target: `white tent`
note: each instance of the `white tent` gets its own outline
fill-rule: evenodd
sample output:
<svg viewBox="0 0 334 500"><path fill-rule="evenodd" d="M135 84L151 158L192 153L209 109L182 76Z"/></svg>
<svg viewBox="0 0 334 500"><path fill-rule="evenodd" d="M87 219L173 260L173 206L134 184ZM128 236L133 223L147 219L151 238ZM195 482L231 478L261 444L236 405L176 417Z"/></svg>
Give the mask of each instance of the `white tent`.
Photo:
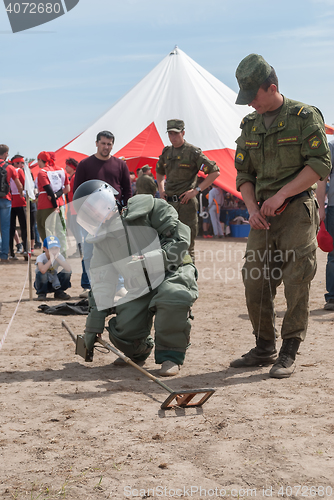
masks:
<svg viewBox="0 0 334 500"><path fill-rule="evenodd" d="M249 108L235 105L236 93L195 62L176 46L149 74L112 106L110 110L80 135L56 152L57 162L64 161L66 157L71 156L80 159L95 152L95 141L97 133L103 130L110 130L115 136L113 155L125 158L131 171L147 163L154 167L158 157L165 145L169 144L168 136L166 132L167 119L177 118L185 120L185 140L202 149L209 158L216 161L220 168L221 174L216 183L228 191L239 196L235 187L236 172L234 166L235 140L240 133L239 127L243 116L249 112Z"/></svg>

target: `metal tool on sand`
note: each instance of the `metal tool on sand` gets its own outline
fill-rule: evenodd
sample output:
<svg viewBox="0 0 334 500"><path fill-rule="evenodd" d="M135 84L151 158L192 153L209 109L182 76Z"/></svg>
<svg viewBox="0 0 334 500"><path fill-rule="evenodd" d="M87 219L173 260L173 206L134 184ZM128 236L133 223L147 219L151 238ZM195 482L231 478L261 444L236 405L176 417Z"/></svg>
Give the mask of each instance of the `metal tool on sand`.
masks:
<svg viewBox="0 0 334 500"><path fill-rule="evenodd" d="M174 391L160 380L138 365L113 346L105 341L101 338L97 336L97 342L116 355L159 385L171 394L166 399L161 405L161 409L170 409L179 407L183 408L196 407L200 407L214 394L215 390L213 389L198 389ZM63 319L62 325L67 331L76 345L76 353L83 357L88 362L93 360L93 354L87 350L84 344L83 336L79 335L77 337Z"/></svg>

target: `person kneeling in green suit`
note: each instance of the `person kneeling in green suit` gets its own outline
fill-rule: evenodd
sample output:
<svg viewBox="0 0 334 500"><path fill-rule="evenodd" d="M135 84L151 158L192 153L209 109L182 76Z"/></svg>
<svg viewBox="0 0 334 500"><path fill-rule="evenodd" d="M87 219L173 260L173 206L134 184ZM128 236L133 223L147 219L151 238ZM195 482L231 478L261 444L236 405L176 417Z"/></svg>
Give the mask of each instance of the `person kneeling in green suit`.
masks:
<svg viewBox="0 0 334 500"><path fill-rule="evenodd" d="M115 312L115 316L111 317L106 328L111 342L128 357L138 364L143 364L154 348L155 362L162 365L158 373L162 376L170 376L177 375L181 366L184 362L186 351L189 345L191 325L191 307L198 297L197 278L197 271L188 252L190 241L190 229L179 221L177 211L164 200L154 198L149 194L141 194L129 199L126 207L122 208L117 205L114 188L102 181L92 180L82 184L75 192L73 202L77 215L77 222L88 232L87 241L93 244L93 255L90 265L90 270L92 288L89 298L90 309L85 328L85 343L88 350L92 349L97 336L103 333L106 317ZM119 275L123 276L127 294L115 302L116 287ZM155 339L150 335L154 317ZM123 361L119 359L114 362L120 365Z"/></svg>

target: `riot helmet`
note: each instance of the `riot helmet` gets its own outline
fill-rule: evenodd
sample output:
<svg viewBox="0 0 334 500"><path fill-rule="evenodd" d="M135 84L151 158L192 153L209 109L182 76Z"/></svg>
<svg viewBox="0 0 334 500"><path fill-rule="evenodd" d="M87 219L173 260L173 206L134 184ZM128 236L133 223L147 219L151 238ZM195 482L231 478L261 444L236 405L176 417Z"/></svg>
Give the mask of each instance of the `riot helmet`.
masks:
<svg viewBox="0 0 334 500"><path fill-rule="evenodd" d="M104 181L98 180L90 180L81 184L74 193L73 200L73 204L74 208L77 213L77 223L81 225L89 234L96 236L97 233L102 224L118 213L117 203L115 197L118 193L114 188Z"/></svg>

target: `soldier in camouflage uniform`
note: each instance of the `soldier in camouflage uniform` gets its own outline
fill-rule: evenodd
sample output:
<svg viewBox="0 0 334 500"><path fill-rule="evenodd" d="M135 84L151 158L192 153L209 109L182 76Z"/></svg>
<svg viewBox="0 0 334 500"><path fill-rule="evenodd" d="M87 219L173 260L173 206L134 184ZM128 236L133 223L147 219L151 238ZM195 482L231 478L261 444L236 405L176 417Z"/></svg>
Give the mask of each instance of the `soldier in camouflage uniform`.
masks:
<svg viewBox="0 0 334 500"><path fill-rule="evenodd" d="M161 198L165 198L178 212L180 221L189 226L191 230L191 240L189 252L194 260L194 242L198 232L198 201L196 197L198 193L210 186L219 175L219 168L214 161L209 160L200 149L188 143L184 139L184 121L177 119L167 120L167 130L172 146L168 146L164 148L159 158L156 169L156 174L159 192ZM197 175L200 170L204 173L208 175L201 185L196 187L197 183ZM166 186L164 186L165 177L166 175Z"/></svg>
<svg viewBox="0 0 334 500"><path fill-rule="evenodd" d="M237 171L237 188L241 193L249 212L251 229L247 245L243 275L247 307L256 340L256 346L240 358L231 362L231 367L260 366L274 363L269 373L271 377L280 378L290 377L295 368L295 358L300 342L305 339L308 321L308 308L310 284L316 272L316 236L319 224L318 206L313 191L318 180L326 178L330 168L330 158L322 114L318 109L286 98L278 92L278 80L274 69L259 55L251 54L241 61L236 71L236 75L240 89L236 103L252 106L256 111L246 116L241 123L242 134L237 140L235 163ZM273 300L280 282L284 283L287 308L281 329L282 345L278 358L275 343L275 316Z"/></svg>
<svg viewBox="0 0 334 500"><path fill-rule="evenodd" d="M151 173L151 169L152 168L147 165L145 165L142 169L142 175L139 176L136 182L136 193L139 194L150 194L155 197L157 190L157 185L152 174Z"/></svg>

